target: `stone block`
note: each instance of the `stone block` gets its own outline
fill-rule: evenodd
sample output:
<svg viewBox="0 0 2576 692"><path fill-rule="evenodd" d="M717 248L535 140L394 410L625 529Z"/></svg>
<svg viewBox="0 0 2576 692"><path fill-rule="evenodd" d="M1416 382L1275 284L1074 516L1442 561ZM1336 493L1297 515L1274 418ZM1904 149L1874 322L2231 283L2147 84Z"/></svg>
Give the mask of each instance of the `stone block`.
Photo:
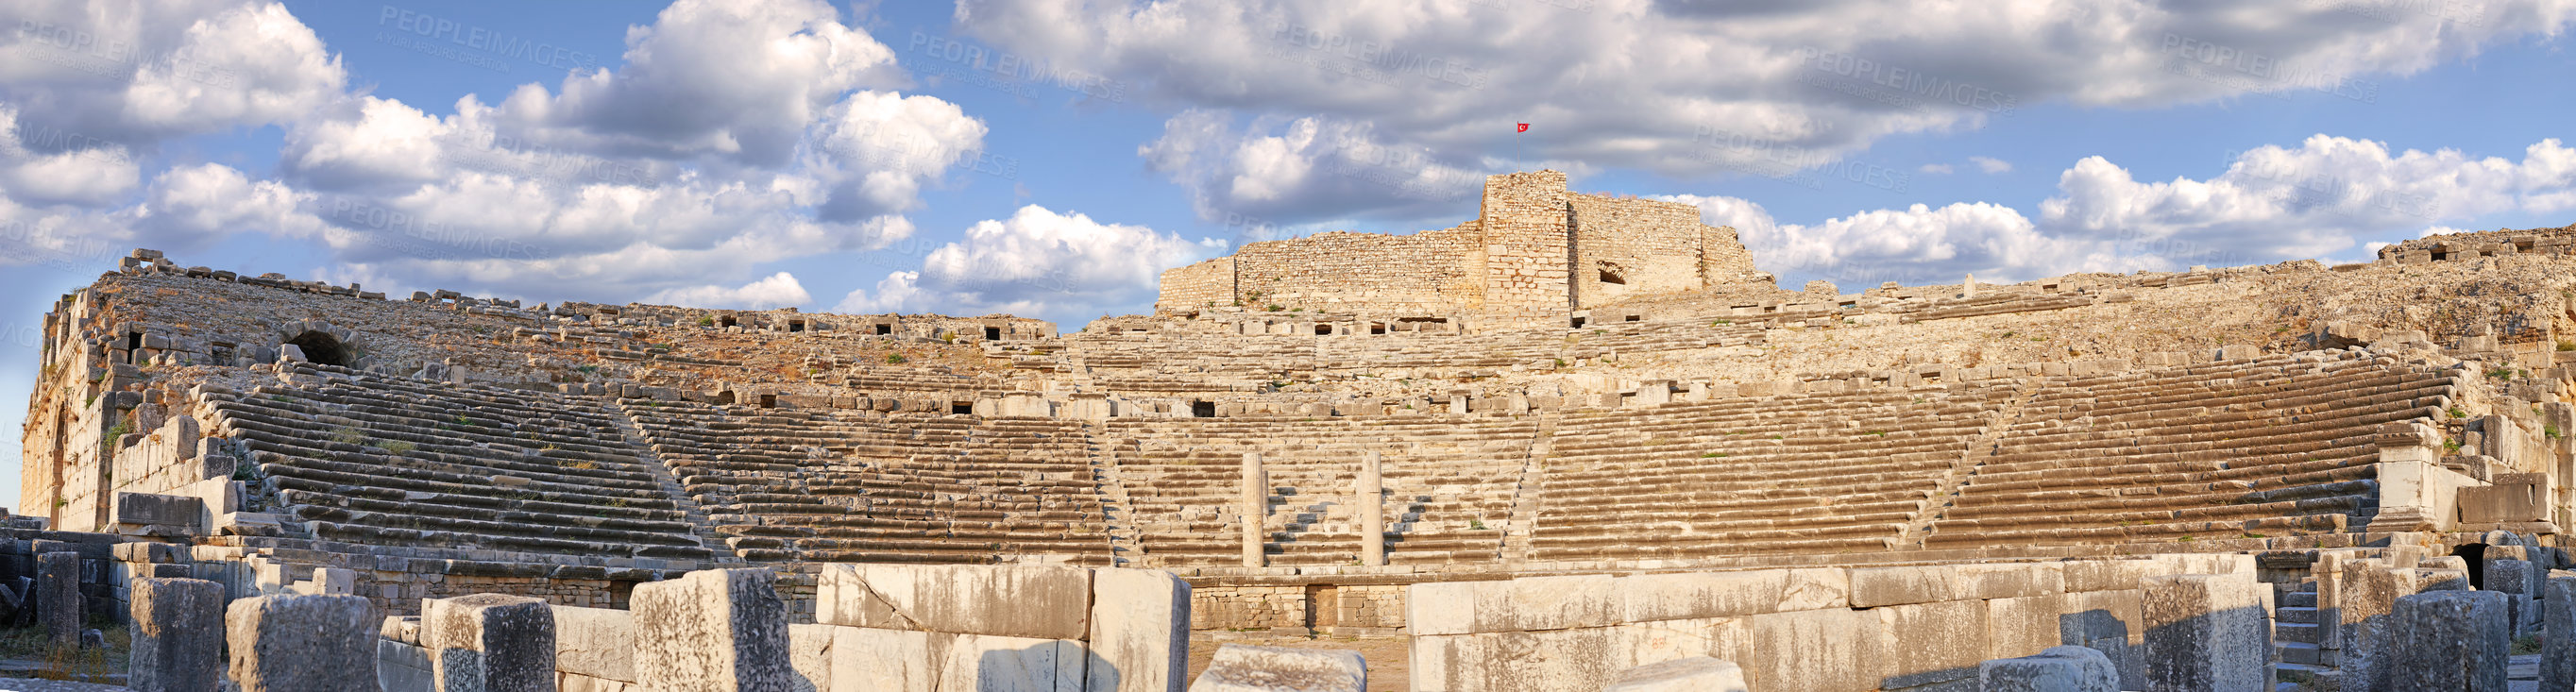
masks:
<svg viewBox="0 0 2576 692"><path fill-rule="evenodd" d="M1187 679L1191 609L1191 586L1172 573L1156 570L1126 569L1099 569L1092 572L1088 639L1091 659L1083 689L1093 692L1167 692L1180 689Z"/></svg>
<svg viewBox="0 0 2576 692"><path fill-rule="evenodd" d="M1885 648L1886 637L1860 636L1879 625L1877 613L1844 609L1823 609L1751 616L1753 651L1745 666L1748 683L1766 689L1876 689L1892 654Z"/></svg>
<svg viewBox="0 0 2576 692"><path fill-rule="evenodd" d="M1877 608L1867 612L1878 615L1882 649L1887 653L1884 675L1878 686L1889 689L1904 688L1972 678L1977 674L1977 665L1989 656L1988 601L1960 600Z"/></svg>
<svg viewBox="0 0 2576 692"><path fill-rule="evenodd" d="M1214 655L1208 667L1188 688L1189 692L1367 692L1366 664L1360 653L1353 650L1294 648L1224 644Z"/></svg>
<svg viewBox="0 0 2576 692"><path fill-rule="evenodd" d="M489 593L423 601L421 645L427 650L438 689L447 692L536 692L554 689L556 646L554 614L544 600L536 598Z"/></svg>
<svg viewBox="0 0 2576 692"><path fill-rule="evenodd" d="M195 526L201 517L202 503L198 498L173 495L120 492L114 494L112 523L154 526Z"/></svg>
<svg viewBox="0 0 2576 692"><path fill-rule="evenodd" d="M1848 606L1848 580L1843 569L1798 569L1730 572L1689 572L1641 574L1617 578L1613 590L1619 602L1618 621L1628 623L1759 614L1789 610L1804 610Z"/></svg>
<svg viewBox="0 0 2576 692"><path fill-rule="evenodd" d="M1952 600L1958 599L1959 583L1957 570L1952 565L1934 565L1853 569L1849 571L1850 587L1849 601L1852 607L1872 607Z"/></svg>
<svg viewBox="0 0 2576 692"><path fill-rule="evenodd" d="M666 692L790 692L801 679L796 676L789 659L786 609L774 588L775 576L765 568L693 571L678 579L636 585L629 601L635 623L634 640L638 681L642 686Z"/></svg>
<svg viewBox="0 0 2576 692"><path fill-rule="evenodd" d="M1408 624L1415 636L1549 630L1606 626L1615 622L1620 610L1613 577L1606 575L1582 575L1521 578L1501 581L1445 582L1418 583L1408 587Z"/></svg>
<svg viewBox="0 0 2576 692"><path fill-rule="evenodd" d="M2485 561L2484 578L2487 590L2508 594L2509 619L2512 624L2512 635L2517 636L2538 631L2540 615L2537 599L2540 595L2545 570L2532 561L2517 559L2490 559Z"/></svg>
<svg viewBox="0 0 2576 692"><path fill-rule="evenodd" d="M1977 673L1979 689L1985 692L2116 692L2121 689L2119 676L2111 660L2095 649L2074 646L2052 647L2032 656L1989 660L1981 663Z"/></svg>
<svg viewBox="0 0 2576 692"><path fill-rule="evenodd" d="M2034 655L2050 647L2081 642L2081 639L2069 640L2061 636L2061 623L2069 608L2067 595L2055 594L2013 598L1995 599L1989 602L1987 642L1990 650L1969 663L1973 663L1992 657L2008 657Z"/></svg>
<svg viewBox="0 0 2576 692"><path fill-rule="evenodd" d="M2544 597L2539 601L2543 611L2543 650L2539 665L2540 689L2576 689L2576 576L2553 576L2546 580Z"/></svg>
<svg viewBox="0 0 2576 692"><path fill-rule="evenodd" d="M1092 570L1062 566L1034 566L846 564L827 567L818 578L817 623L833 625L1047 639L1082 639L1086 634Z"/></svg>
<svg viewBox="0 0 2576 692"><path fill-rule="evenodd" d="M2269 690L2271 682L2271 640L2262 591L2269 588L2249 574L2157 576L2146 580L2143 605L2148 689L2155 692L2212 690Z"/></svg>
<svg viewBox="0 0 2576 692"><path fill-rule="evenodd" d="M224 681L224 590L221 584L197 579L145 578L130 582L129 609L132 624L127 687L138 692L213 692Z"/></svg>
<svg viewBox="0 0 2576 692"><path fill-rule="evenodd" d="M604 679L631 682L639 680L635 671L634 618L632 611L562 606L551 606L555 623L555 667L560 672Z"/></svg>
<svg viewBox="0 0 2576 692"><path fill-rule="evenodd" d="M83 597L81 591L81 558L78 553L66 551L39 552L37 556L37 572L34 595L30 600L50 643L59 644L74 644L83 623Z"/></svg>
<svg viewBox="0 0 2576 692"><path fill-rule="evenodd" d="M2507 688L2507 660L2510 644L2509 595L2492 591L2436 591L2400 597L2392 608L2387 665L2380 669L2385 690L2460 690L2466 692L2504 692Z"/></svg>
<svg viewBox="0 0 2576 692"><path fill-rule="evenodd" d="M1674 620L1622 624L1612 628L1610 648L1614 670L1691 657L1709 657L1730 660L1748 660L1752 653L1751 622L1739 617Z"/></svg>
<svg viewBox="0 0 2576 692"><path fill-rule="evenodd" d="M226 608L226 641L230 654L230 678L240 689L273 692L332 692L372 689L379 684L376 665L381 615L367 598L353 596L289 595L281 594L235 600Z"/></svg>
<svg viewBox="0 0 2576 692"><path fill-rule="evenodd" d="M2063 563L1998 563L1994 564L1965 564L1956 566L1954 572L1959 597L1979 599L2014 598L2065 592Z"/></svg>
<svg viewBox="0 0 2576 692"><path fill-rule="evenodd" d="M1604 692L1749 692L1741 668L1732 662L1708 657L1691 657L1636 667L1623 672Z"/></svg>
<svg viewBox="0 0 2576 692"><path fill-rule="evenodd" d="M839 627L819 624L790 624L789 631L791 665L804 682L798 689L825 692L834 689L831 683L832 645Z"/></svg>
<svg viewBox="0 0 2576 692"><path fill-rule="evenodd" d="M901 630L832 627L829 674L833 690L849 692L1073 692L1085 689L1087 656L1080 642Z"/></svg>
<svg viewBox="0 0 2576 692"><path fill-rule="evenodd" d="M1410 645L1411 689L1417 692L1527 692L1531 690L1582 690L1603 688L1623 666L1613 665L1617 647L1615 628L1593 627L1576 629L1448 635L1414 635Z"/></svg>

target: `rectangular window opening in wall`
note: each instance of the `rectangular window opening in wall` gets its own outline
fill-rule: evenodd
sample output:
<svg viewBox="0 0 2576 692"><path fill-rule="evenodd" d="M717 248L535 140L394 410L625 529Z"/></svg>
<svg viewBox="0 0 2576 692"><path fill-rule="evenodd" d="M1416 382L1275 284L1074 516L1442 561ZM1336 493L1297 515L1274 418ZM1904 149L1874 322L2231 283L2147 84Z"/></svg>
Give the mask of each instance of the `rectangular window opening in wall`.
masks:
<svg viewBox="0 0 2576 692"><path fill-rule="evenodd" d="M2434 261L2445 261L2448 257L2448 253L2440 250L2431 251L2431 259Z"/></svg>
<svg viewBox="0 0 2576 692"><path fill-rule="evenodd" d="M1846 309L1852 309L1857 308L1857 301L1847 301L1839 304L1839 307Z"/></svg>
<svg viewBox="0 0 2576 692"><path fill-rule="evenodd" d="M1333 332L1333 327L1328 324L1316 324L1313 331L1317 335L1331 335Z"/></svg>
<svg viewBox="0 0 2576 692"><path fill-rule="evenodd" d="M1192 401L1191 406L1191 416L1198 418L1213 418L1216 414L1216 403L1211 401Z"/></svg>
<svg viewBox="0 0 2576 692"><path fill-rule="evenodd" d="M788 331L792 333L805 331L806 325L805 321L798 320L788 322Z"/></svg>
<svg viewBox="0 0 2576 692"><path fill-rule="evenodd" d="M965 401L953 401L950 405L950 413L957 415L973 415L973 402Z"/></svg>
<svg viewBox="0 0 2576 692"><path fill-rule="evenodd" d="M1638 322L1642 320L1642 315L1626 315L1624 321L1629 322Z"/></svg>
<svg viewBox="0 0 2576 692"><path fill-rule="evenodd" d="M998 341L1002 339L1002 330L997 327L984 327L984 339L988 341Z"/></svg>
<svg viewBox="0 0 2576 692"><path fill-rule="evenodd" d="M1570 319L1570 328L1579 329L1585 326L1586 322L1586 318L1582 317L1574 317Z"/></svg>
<svg viewBox="0 0 2576 692"><path fill-rule="evenodd" d="M877 335L890 335L892 331L892 324L881 323L874 325L874 333Z"/></svg>
<svg viewBox="0 0 2576 692"><path fill-rule="evenodd" d="M759 404L761 408L776 408L776 395L772 394L760 394Z"/></svg>
<svg viewBox="0 0 2576 692"><path fill-rule="evenodd" d="M1387 326L1383 323L1372 323L1370 326L1370 334L1375 335L1382 335L1387 333Z"/></svg>
<svg viewBox="0 0 2576 692"><path fill-rule="evenodd" d="M737 326L736 318L732 316L724 316L718 319L718 326L728 328Z"/></svg>

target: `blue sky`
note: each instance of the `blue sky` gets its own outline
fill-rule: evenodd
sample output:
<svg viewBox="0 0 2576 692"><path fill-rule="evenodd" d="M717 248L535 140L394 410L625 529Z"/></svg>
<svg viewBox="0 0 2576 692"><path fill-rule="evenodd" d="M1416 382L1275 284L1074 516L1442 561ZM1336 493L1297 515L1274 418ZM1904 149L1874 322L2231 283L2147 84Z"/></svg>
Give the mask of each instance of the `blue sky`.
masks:
<svg viewBox="0 0 2576 692"><path fill-rule="evenodd" d="M1401 3L995 0L889 3L344 3L223 0L186 4L98 0L0 6L0 110L10 128L0 174L0 391L29 391L43 310L136 246L166 249L179 263L338 281L399 293L439 288L526 299L1038 316L1072 328L1101 315L1149 311L1159 270L1226 253L1242 242L1340 229L1403 233L1471 219L1482 175L1547 166L1570 172L1576 190L1652 195L1699 205L1708 223L1732 225L1783 283L2026 279L2062 273L2368 257L2373 245L2442 230L2566 225L2576 204L2576 155L2559 141L2576 99L2565 35L2576 1L2294 0L2207 6L2117 1L1706 3L1683 0L1447 0ZM23 417L13 393L0 418Z"/></svg>

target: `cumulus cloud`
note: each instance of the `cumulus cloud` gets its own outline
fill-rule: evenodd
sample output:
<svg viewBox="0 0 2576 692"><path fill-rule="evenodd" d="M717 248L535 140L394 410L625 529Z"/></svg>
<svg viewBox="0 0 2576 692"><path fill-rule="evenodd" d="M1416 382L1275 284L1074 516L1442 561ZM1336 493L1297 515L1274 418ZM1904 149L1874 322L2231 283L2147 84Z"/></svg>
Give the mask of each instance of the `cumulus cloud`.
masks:
<svg viewBox="0 0 2576 692"><path fill-rule="evenodd" d="M943 245L926 254L918 271L895 271L869 289L853 290L834 311L863 313L929 309L956 314L995 312L1030 314L1100 305L1119 305L1149 302L1162 270L1195 262L1222 252L1228 243L1212 239L1189 240L1141 226L1098 222L1081 213L1059 213L1037 205L1026 205L1006 219L982 221L965 230L964 240Z"/></svg>
<svg viewBox="0 0 2576 692"><path fill-rule="evenodd" d="M148 3L137 0L34 0L11 4L8 30L0 33L0 92L22 108L21 119L30 130L72 132L91 138L141 147L165 138L290 121L340 96L347 79L338 57L327 54L320 39L278 3L265 1Z"/></svg>
<svg viewBox="0 0 2576 692"><path fill-rule="evenodd" d="M1234 3L1149 3L1130 0L961 0L955 13L957 27L1018 55L1115 80L1150 100L1221 111L1231 116L1184 112L1167 122L1165 139L1142 152L1150 163L1222 210L1285 199L1323 202L1302 212L1323 217L1386 207L1385 194L1336 195L1346 180L1314 172L1331 146L1362 131L1369 143L1478 173L1539 166L1633 168L1686 177L1739 170L1748 154L1823 165L1890 136L1975 128L2040 103L2146 108L2279 92L2374 100L2377 79L2411 74L2522 36L2558 36L2576 16L2570 0L2515 0L2374 12L2366 4L2284 0L2255 3L2160 3L2143 0L2015 0L1982 4L1972 13L1944 3L1814 3L1799 5L1607 0L1579 4L1462 2L1385 4L1298 0ZM1601 46L1648 46L1652 50L1603 50Z"/></svg>
<svg viewBox="0 0 2576 692"><path fill-rule="evenodd" d="M1452 162L1430 150L1381 142L1373 125L1315 118L1258 118L1238 129L1226 111L1192 109L1169 120L1161 137L1137 149L1148 165L1190 191L1195 209L1202 218L1225 221L1228 226L1313 221L1318 214L1373 213L1415 218L1452 210L1457 202L1478 198L1484 177L1474 161Z"/></svg>
<svg viewBox="0 0 2576 692"><path fill-rule="evenodd" d="M1980 171L1989 174L1997 174L2009 172L2013 169L2012 164L2006 161L1983 156L1970 156L1969 161L1977 166Z"/></svg>
<svg viewBox="0 0 2576 692"><path fill-rule="evenodd" d="M1918 172L1929 174L1946 175L1954 172L1954 168L1948 164L1924 164L1918 168Z"/></svg>
<svg viewBox="0 0 2576 692"><path fill-rule="evenodd" d="M700 307L761 310L800 305L811 302L812 298L796 277L787 272L780 272L748 284L733 288L711 285L664 290L655 294L644 301L650 303Z"/></svg>
<svg viewBox="0 0 2576 692"><path fill-rule="evenodd" d="M2454 150L2393 152L2382 142L2315 135L2293 148L2269 145L2236 154L2221 173L2209 178L2143 182L2103 157L2086 157L2061 173L2057 194L2039 202L2035 219L2011 207L1984 203L1874 210L1808 225L1780 223L1758 205L1732 197L1681 195L1667 198L1701 207L1704 223L1734 226L1767 269L1791 279L1816 278L1855 283L1949 281L1964 273L2017 281L2070 272L2176 270L2197 264L2222 266L2356 255L2382 244L2363 241L2457 231L2441 222L2507 212L2553 214L2576 206L2576 151L2551 138L2528 146L2519 161L2498 157L2475 158Z"/></svg>

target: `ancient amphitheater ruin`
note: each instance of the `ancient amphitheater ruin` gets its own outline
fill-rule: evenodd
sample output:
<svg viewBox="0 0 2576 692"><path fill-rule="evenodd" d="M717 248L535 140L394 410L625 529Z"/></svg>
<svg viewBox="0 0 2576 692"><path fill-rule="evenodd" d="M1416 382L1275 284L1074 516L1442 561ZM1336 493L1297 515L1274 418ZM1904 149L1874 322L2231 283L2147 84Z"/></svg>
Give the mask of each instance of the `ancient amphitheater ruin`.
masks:
<svg viewBox="0 0 2576 692"><path fill-rule="evenodd" d="M229 675L242 689L893 690L1349 689L1364 664L1372 690L2505 689L2510 675L2566 691L2576 680L2576 577L2561 546L2576 483L2576 227L2435 236L2382 248L2376 261L2069 275L2008 284L1778 288L1729 229L1704 226L1689 205L1568 192L1563 174L1544 171L1490 179L1477 219L1405 237L1339 233L1266 243L1167 273L1155 314L1106 318L1071 332L1009 316L851 315L496 300L443 291L394 296L277 275L241 276L140 250L48 314L0 609L74 637L82 617L134 624L131 685L172 690Z"/></svg>

